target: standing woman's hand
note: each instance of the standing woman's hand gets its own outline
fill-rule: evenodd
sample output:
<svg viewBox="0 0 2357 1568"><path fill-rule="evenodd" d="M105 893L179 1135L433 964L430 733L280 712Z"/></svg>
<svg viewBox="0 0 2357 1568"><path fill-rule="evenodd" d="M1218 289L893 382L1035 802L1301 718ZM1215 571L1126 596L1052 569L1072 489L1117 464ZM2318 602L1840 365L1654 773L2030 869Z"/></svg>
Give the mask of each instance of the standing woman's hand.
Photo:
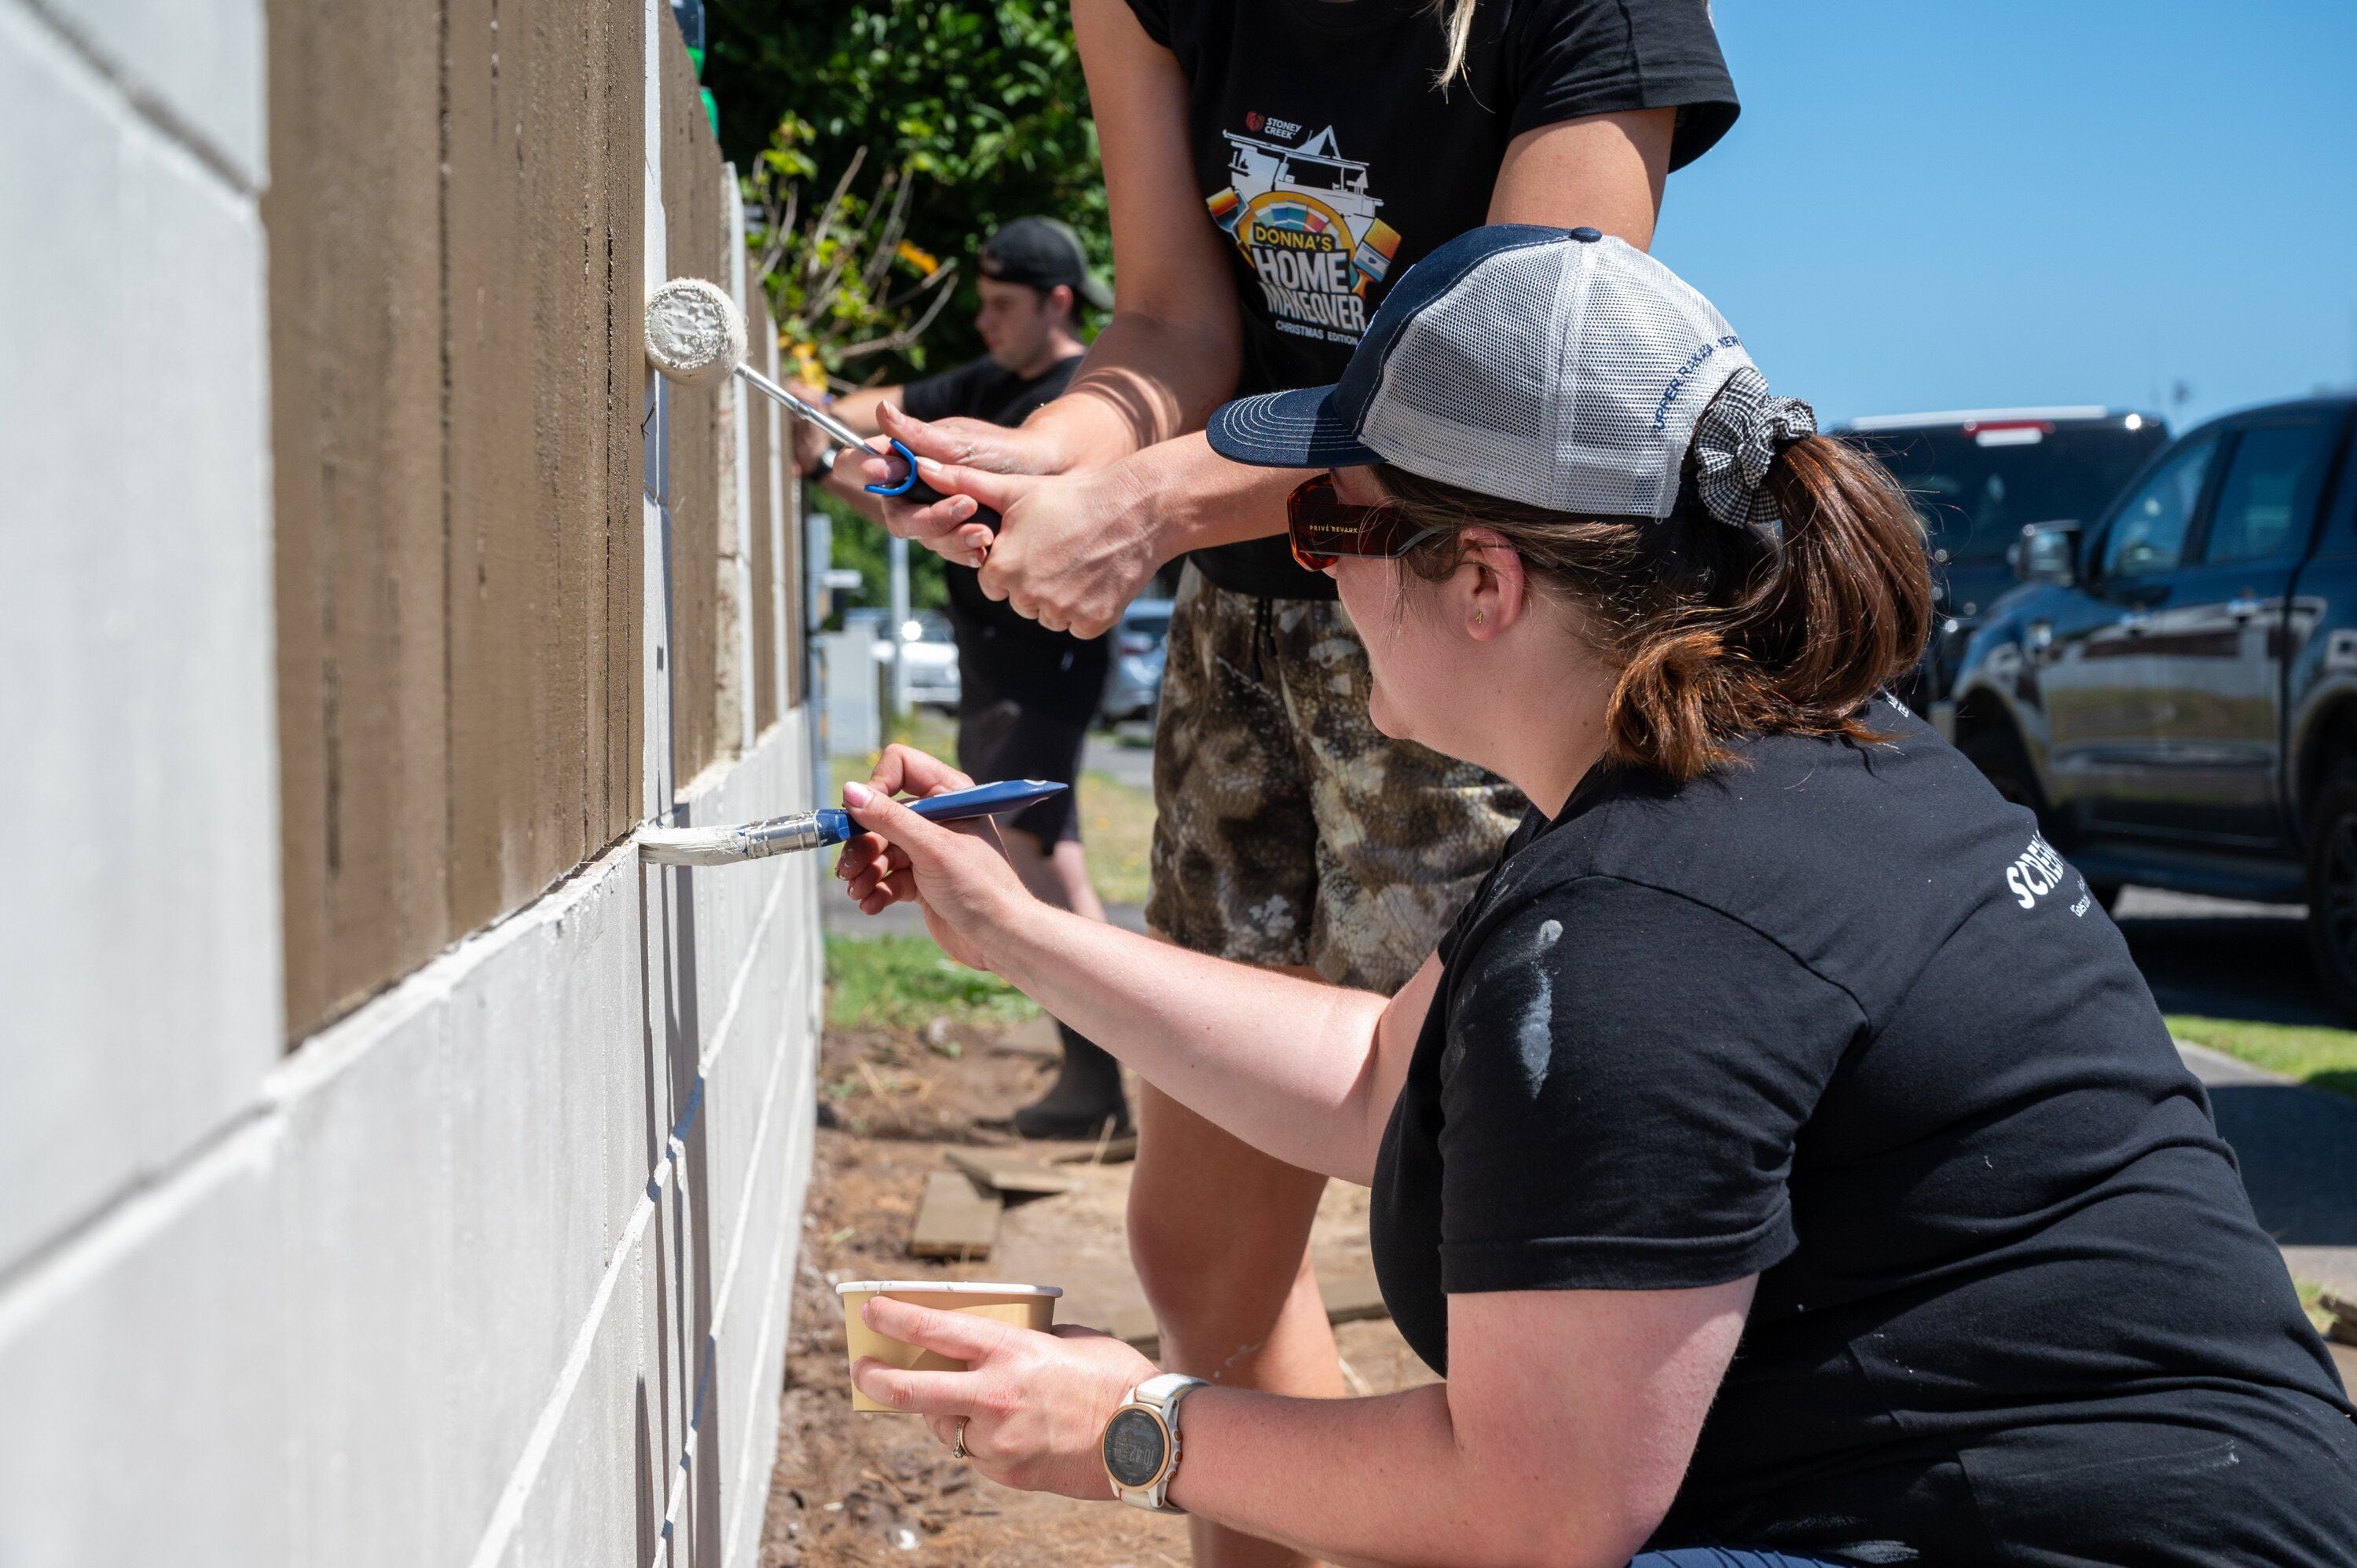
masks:
<svg viewBox="0 0 2357 1568"><path fill-rule="evenodd" d="M1106 1501L1113 1496L1099 1446L1104 1424L1135 1386L1160 1370L1128 1344L1094 1330L1062 1325L1044 1333L975 1316L921 1307L877 1295L861 1307L864 1321L877 1332L967 1363L966 1371L909 1371L862 1357L852 1367L852 1381L870 1398L895 1410L920 1413L943 1446L955 1446L963 1422L967 1455L985 1477L1006 1486Z"/></svg>
<svg viewBox="0 0 2357 1568"><path fill-rule="evenodd" d="M978 566L993 542L990 529L974 521L978 501L1005 510L974 486L967 476L1032 476L1061 473L1069 465L1067 456L1050 435L1027 428L1008 428L962 416L930 422L916 419L888 403L877 408L877 417L883 435L904 444L919 458L920 478L942 495L940 500L916 505L881 497L885 524L889 533L922 543L956 564ZM899 476L897 461L881 456L863 462L860 483L889 483Z"/></svg>
<svg viewBox="0 0 2357 1568"><path fill-rule="evenodd" d="M1139 477L1152 465L1158 449L1106 467L1047 477L1002 474L967 466L946 466L924 477L954 498L925 510L959 507L967 496L1002 514L998 532L983 551L971 560L960 553L968 542L952 533L928 542L947 559L981 568L981 590L1048 629L1092 639L1109 630L1174 550L1165 538L1153 489Z"/></svg>

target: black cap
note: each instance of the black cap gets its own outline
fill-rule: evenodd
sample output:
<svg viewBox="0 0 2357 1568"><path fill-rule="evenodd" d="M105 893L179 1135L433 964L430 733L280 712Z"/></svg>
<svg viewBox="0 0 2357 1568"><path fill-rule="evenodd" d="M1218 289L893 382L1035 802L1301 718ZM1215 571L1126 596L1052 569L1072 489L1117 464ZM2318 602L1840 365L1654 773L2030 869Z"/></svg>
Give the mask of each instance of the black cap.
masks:
<svg viewBox="0 0 2357 1568"><path fill-rule="evenodd" d="M982 248L979 265L983 276L1045 290L1060 285L1071 287L1078 297L1099 308L1111 308L1113 292L1089 274L1081 238L1070 225L1048 217L1026 217L1010 221L994 233Z"/></svg>

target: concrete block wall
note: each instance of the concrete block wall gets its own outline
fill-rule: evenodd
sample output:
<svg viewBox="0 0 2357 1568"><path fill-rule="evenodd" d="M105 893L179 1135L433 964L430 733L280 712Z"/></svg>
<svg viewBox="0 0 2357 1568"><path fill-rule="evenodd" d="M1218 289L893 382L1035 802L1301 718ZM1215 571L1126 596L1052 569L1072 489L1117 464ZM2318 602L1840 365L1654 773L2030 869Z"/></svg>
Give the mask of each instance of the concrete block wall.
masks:
<svg viewBox="0 0 2357 1568"><path fill-rule="evenodd" d="M0 513L0 810L23 831L0 899L0 1148L14 1173L0 1230L0 1564L750 1563L758 1552L811 1132L819 987L818 867L800 859L706 872L642 868L627 839L289 1050L284 1028L272 577L262 5L255 0L0 0L0 284L16 302L96 299L89 317L21 306L0 316L0 451L12 486ZM664 681L646 682L647 794L679 822L733 821L812 804L806 712L798 706L674 794ZM649 499L645 670L664 666L661 506ZM648 148L649 251L662 253L658 155ZM665 8L646 4L650 127Z"/></svg>

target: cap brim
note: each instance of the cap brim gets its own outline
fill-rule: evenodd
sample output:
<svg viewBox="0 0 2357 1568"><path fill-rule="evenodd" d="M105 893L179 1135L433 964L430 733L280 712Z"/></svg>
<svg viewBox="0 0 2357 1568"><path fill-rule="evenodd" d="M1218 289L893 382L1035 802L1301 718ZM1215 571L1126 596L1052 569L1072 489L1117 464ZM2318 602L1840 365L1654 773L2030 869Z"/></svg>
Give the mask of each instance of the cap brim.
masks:
<svg viewBox="0 0 2357 1568"><path fill-rule="evenodd" d="M1079 286L1079 293L1084 302L1097 309L1112 309L1114 302L1114 291L1095 276L1084 275Z"/></svg>
<svg viewBox="0 0 2357 1568"><path fill-rule="evenodd" d="M1350 424L1334 411L1334 386L1273 392L1232 401L1213 413L1206 431L1211 445L1222 456L1251 466L1312 468L1371 465L1383 461L1382 456L1358 440Z"/></svg>

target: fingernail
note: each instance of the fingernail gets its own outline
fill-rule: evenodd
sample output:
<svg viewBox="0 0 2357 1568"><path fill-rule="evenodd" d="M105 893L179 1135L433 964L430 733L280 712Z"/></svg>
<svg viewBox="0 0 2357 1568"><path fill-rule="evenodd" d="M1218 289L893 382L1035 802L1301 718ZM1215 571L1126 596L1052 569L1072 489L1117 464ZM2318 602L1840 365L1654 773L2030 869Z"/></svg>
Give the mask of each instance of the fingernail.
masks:
<svg viewBox="0 0 2357 1568"><path fill-rule="evenodd" d="M847 781L844 787L844 794L846 804L855 808L864 807L871 802L874 793L868 787L855 781Z"/></svg>

